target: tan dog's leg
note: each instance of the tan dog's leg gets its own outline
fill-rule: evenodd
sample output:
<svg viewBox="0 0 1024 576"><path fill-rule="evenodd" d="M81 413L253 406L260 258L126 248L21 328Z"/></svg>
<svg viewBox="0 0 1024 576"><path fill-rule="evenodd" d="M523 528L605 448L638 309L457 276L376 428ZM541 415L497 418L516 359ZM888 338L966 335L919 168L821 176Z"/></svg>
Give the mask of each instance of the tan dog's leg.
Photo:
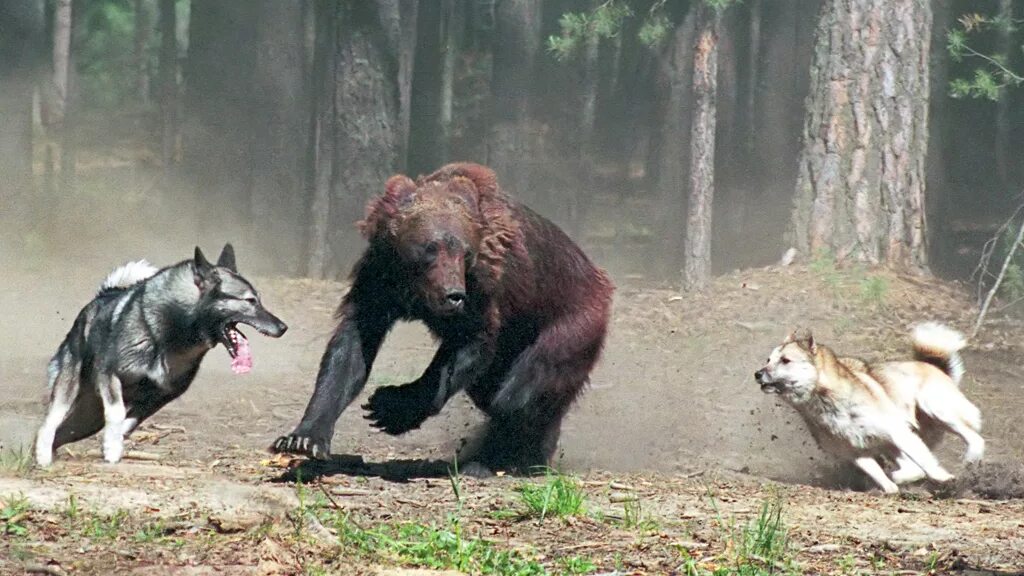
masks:
<svg viewBox="0 0 1024 576"><path fill-rule="evenodd" d="M855 459L855 464L878 484L886 494L895 494L899 492L898 486L891 480L886 475L884 471L876 460L871 457L863 457Z"/></svg>

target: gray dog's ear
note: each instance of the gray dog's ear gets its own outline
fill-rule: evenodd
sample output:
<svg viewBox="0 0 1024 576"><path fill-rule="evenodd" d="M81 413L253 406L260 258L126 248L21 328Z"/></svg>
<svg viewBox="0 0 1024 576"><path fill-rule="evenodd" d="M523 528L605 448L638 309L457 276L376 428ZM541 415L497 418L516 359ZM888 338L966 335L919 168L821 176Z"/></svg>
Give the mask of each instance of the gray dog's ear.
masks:
<svg viewBox="0 0 1024 576"><path fill-rule="evenodd" d="M223 248L217 262L217 266L225 268L233 272L237 273L237 267L236 263L235 252L231 243L226 243Z"/></svg>
<svg viewBox="0 0 1024 576"><path fill-rule="evenodd" d="M195 280L196 285L202 290L208 289L216 280L216 276L214 268L206 258L199 247L196 246L194 254Z"/></svg>

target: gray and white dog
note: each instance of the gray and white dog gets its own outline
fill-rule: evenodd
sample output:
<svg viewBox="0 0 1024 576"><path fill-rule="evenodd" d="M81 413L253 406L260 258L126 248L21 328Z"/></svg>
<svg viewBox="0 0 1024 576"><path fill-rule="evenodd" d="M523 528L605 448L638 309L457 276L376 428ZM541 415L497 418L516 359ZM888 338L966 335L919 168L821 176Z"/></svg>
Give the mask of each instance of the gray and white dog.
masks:
<svg viewBox="0 0 1024 576"><path fill-rule="evenodd" d="M284 334L288 326L264 308L255 287L237 272L233 247L226 244L215 266L208 261L197 246L194 258L159 270L145 261L132 262L115 270L106 278L95 298L83 308L48 366L50 397L48 412L38 433L35 447L36 461L41 467L51 464L55 448L86 438L103 429L103 455L108 462L118 462L123 454L123 441L140 423L186 391L196 375L204 355L220 342L229 351L235 373L247 372L252 364L247 340L236 327L246 323L264 335L276 338Z"/></svg>

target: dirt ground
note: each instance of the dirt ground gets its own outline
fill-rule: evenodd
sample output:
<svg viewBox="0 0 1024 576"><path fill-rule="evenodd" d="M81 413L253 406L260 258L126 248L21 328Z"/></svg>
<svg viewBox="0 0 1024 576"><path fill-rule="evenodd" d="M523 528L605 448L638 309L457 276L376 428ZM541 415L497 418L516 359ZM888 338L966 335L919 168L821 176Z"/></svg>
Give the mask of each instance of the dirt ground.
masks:
<svg viewBox="0 0 1024 576"><path fill-rule="evenodd" d="M792 558L802 573L1024 573L1024 441L1018 422L1022 401L1024 328L1012 319L997 317L968 350L965 391L982 409L989 449L983 467L964 471L957 462L963 446L950 438L939 455L960 476L956 487L937 495L919 487L898 498L865 491L858 475L819 452L793 411L760 392L751 375L771 349L791 327L812 327L820 341L869 359L897 357L907 351L907 327L918 320L937 319L967 330L973 313L968 292L956 284L815 262L809 266L752 270L718 278L707 294L683 297L618 273L615 316L606 351L590 387L566 421L556 466L581 478L590 510L601 513L541 523L491 513L516 504L518 479L463 480L461 513L466 530L505 549L523 551L557 574L562 557L586 555L599 573L680 573L687 557L710 569L729 553L729 527L746 523L769 497L781 500ZM224 350L210 352L191 390L144 425L129 445L151 460L102 464L95 438L68 447L49 471L25 470L17 454L28 448L43 411L45 363L107 270L128 257L146 256L163 265L191 253L188 243L161 243L159 253L143 254L115 244L104 249L68 248L63 258L43 257L28 263L18 254L0 252L0 376L0 440L7 463L0 472L0 508L24 497L25 510L13 513L25 533L15 535L10 515L0 547L0 574L18 574L29 568L48 574L185 574L316 573L379 573L390 562L336 551L322 525L313 541L290 538L305 491L331 494L331 505L362 526L401 521L443 522L455 509L455 499L444 463L483 420L462 396L419 430L397 438L374 431L363 421L358 400L340 419L332 447L339 456L316 484L299 489L265 447L296 424L311 392L318 361L332 326L332 312L345 288L341 283L256 277L266 304L291 326L280 341L251 336L255 365L251 375L234 376ZM364 396L377 385L410 381L426 366L435 346L419 325L401 325L384 345ZM68 508L103 519L120 518L116 535L86 528ZM626 527L622 492L641 505L644 522ZM138 536L159 519L158 542ZM239 250L240 268L246 272L246 252Z"/></svg>

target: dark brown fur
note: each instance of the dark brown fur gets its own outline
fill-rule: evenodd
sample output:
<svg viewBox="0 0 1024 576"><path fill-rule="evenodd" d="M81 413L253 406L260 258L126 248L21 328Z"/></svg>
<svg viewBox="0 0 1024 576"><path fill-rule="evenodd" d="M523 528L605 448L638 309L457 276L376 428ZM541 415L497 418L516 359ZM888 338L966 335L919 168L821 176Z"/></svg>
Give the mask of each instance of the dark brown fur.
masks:
<svg viewBox="0 0 1024 576"><path fill-rule="evenodd" d="M340 324L325 353L313 398L297 430L274 445L279 450L326 456L335 420L362 388L383 338L395 320L422 320L440 341L440 348L424 375L410 384L378 388L365 406L374 425L395 435L418 427L428 417L437 413L451 396L462 389L491 419L489 431L475 460L481 468L519 470L548 463L555 449L562 418L585 385L602 348L609 318L613 287L610 281L557 226L502 193L492 170L476 164L451 164L415 181L400 175L389 178L382 196L370 202L365 220L359 224L370 245L353 272L353 286L339 308Z"/></svg>

